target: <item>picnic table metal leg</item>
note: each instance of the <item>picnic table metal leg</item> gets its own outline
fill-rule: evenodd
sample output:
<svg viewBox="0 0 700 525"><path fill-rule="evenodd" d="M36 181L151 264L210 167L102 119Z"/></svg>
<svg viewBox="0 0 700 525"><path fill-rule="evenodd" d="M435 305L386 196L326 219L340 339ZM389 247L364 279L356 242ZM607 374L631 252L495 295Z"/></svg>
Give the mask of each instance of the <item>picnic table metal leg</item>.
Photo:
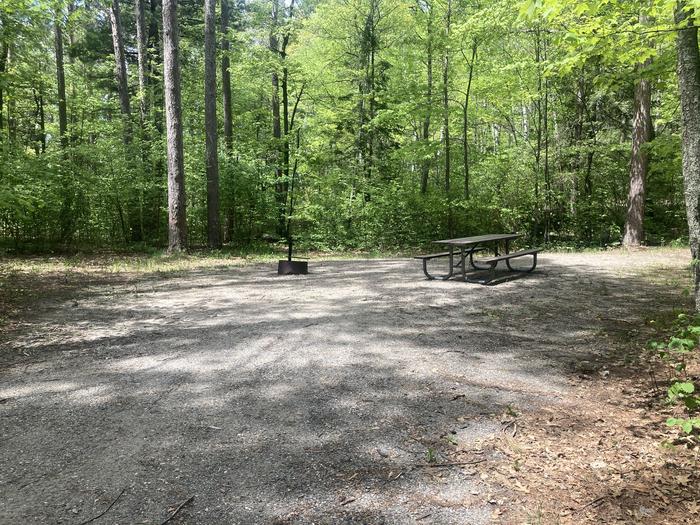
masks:
<svg viewBox="0 0 700 525"><path fill-rule="evenodd" d="M533 253L535 254L532 254L533 258L533 262L530 268L524 270L520 269L512 268L509 258L505 261L507 266L510 271L519 272L531 272L536 268L537 262L537 253Z"/></svg>
<svg viewBox="0 0 700 525"><path fill-rule="evenodd" d="M486 270L490 268L490 266L486 267L481 267L477 265L474 261L473 256L479 244L475 244L471 249L469 253L469 262L472 268L476 269L477 270Z"/></svg>
<svg viewBox="0 0 700 525"><path fill-rule="evenodd" d="M423 265L423 272L428 279L431 280L439 279L440 280L447 280L451 278L454 272L453 252L451 248L449 258L449 273L445 275L439 276L434 276L428 272L427 265L428 259L422 259Z"/></svg>

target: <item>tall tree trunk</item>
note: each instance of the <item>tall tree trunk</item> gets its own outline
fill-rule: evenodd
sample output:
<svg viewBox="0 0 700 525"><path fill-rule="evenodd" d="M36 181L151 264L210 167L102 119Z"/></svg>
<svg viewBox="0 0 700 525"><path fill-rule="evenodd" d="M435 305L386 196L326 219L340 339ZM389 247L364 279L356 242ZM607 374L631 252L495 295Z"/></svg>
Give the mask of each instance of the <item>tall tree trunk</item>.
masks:
<svg viewBox="0 0 700 525"><path fill-rule="evenodd" d="M145 125L148 120L148 98L147 94L148 88L148 34L146 24L145 0L135 0L135 11L136 23L137 45L138 69L139 95L140 121L144 135L144 140L146 140L145 131Z"/></svg>
<svg viewBox="0 0 700 525"><path fill-rule="evenodd" d="M451 4L452 0L448 0L445 18L445 49L443 55L442 73L443 109L443 135L445 154L444 164L445 172L445 194L449 197L451 183L450 179L451 173L450 139L449 120L449 42L451 22Z"/></svg>
<svg viewBox="0 0 700 525"><path fill-rule="evenodd" d="M290 226L291 222L289 218L292 212L292 202L288 202L290 198L289 193L290 181L290 146L289 135L291 130L290 125L289 102L289 73L286 61L287 57L287 49L290 39L290 34L287 30L282 39L281 47L279 53L282 63L282 81L281 85L282 93L282 99L283 151L284 180L282 185L285 207L285 233L290 249L290 258L291 256L291 237ZM291 19L293 15L295 0L291 0L290 4L287 11L287 18Z"/></svg>
<svg viewBox="0 0 700 525"><path fill-rule="evenodd" d="M223 94L223 115L224 143L227 155L230 157L233 152L233 132L232 109L232 95L230 65L230 60L228 55L230 48L230 43L228 37L229 24L231 15L230 11L229 0L221 0L221 48L222 52L221 65L222 88ZM224 241L229 242L233 239L235 222L235 179L234 182L234 189L231 193L230 201L228 204L226 212L226 226L224 230ZM235 177L235 174L229 172L229 177Z"/></svg>
<svg viewBox="0 0 700 525"><path fill-rule="evenodd" d="M685 0L678 0L676 7L675 20L678 25L684 26L677 34L677 70L681 108L682 132L682 167L684 180L686 208L695 287L695 307L700 313L700 54L698 46L698 27L693 25L694 14L692 9L688 10Z"/></svg>
<svg viewBox="0 0 700 525"><path fill-rule="evenodd" d="M120 104L120 109L124 119L124 142L128 144L131 140L131 129L130 116L131 114L127 80L127 74L126 61L121 26L119 0L113 0L109 11L115 62L115 75L117 82Z"/></svg>
<svg viewBox="0 0 700 525"><path fill-rule="evenodd" d="M427 2L426 7L428 9L427 32L427 79L426 102L426 114L423 123L422 137L426 147L430 143L430 128L431 114L433 102L433 8L431 4ZM426 155L421 164L421 194L427 193L428 181L430 166L430 160Z"/></svg>
<svg viewBox="0 0 700 525"><path fill-rule="evenodd" d="M62 21L63 16L61 12L57 10L54 28L54 36L58 101L59 123L59 131L60 143L63 154L63 160L67 162L68 154L67 113L66 92L64 65ZM63 200L60 215L60 236L61 242L65 242L70 241L73 235L73 193L71 185L65 173L63 173L63 181L62 185L63 195Z"/></svg>
<svg viewBox="0 0 700 525"><path fill-rule="evenodd" d="M644 240L644 232L643 223L645 204L645 180L647 176L649 165L649 158L645 145L652 139L651 100L651 85L649 80L641 78L636 82L634 93L634 112L632 136L632 144L627 212L623 242L624 246L639 246Z"/></svg>
<svg viewBox="0 0 700 525"><path fill-rule="evenodd" d="M284 172L283 191L285 198L285 205L287 204L290 180L290 149L289 134L290 130L289 115L288 70L285 63L283 67L282 81L281 85L282 91L282 113L283 135L283 142L282 146L283 150L283 160ZM285 35L281 53L283 63L286 59L286 48L289 37ZM285 226L285 233L288 237L288 227ZM286 220L286 225L290 222Z"/></svg>
<svg viewBox="0 0 700 525"><path fill-rule="evenodd" d="M162 13L157 12L161 6L161 0L150 0L148 7L150 11L148 31L148 46L151 51L148 55L148 106L149 118L159 139L163 137L165 131L164 126L164 87L163 82L151 80L161 77L163 61L163 45L162 34L159 30L159 26L162 20ZM166 199L163 189L163 180L167 173L166 163L161 150L157 148L152 150L152 158L153 164L151 181L153 185L152 199L148 206L150 219L147 230L149 236L155 240L161 240L164 234L163 227L164 223L162 209Z"/></svg>
<svg viewBox="0 0 700 525"><path fill-rule="evenodd" d="M6 71L6 66L9 54L9 47L6 42L2 42L0 46L0 142L3 138L4 120L4 101L3 97L4 75Z"/></svg>
<svg viewBox="0 0 700 525"><path fill-rule="evenodd" d="M379 21L378 0L372 0L372 12L369 25L369 73L368 77L369 99L369 118L370 126L367 135L367 139L366 190L364 196L366 202L370 202L372 193L371 186L373 178L375 160L375 143L376 131L373 123L376 116L376 58L377 50L376 27Z"/></svg>
<svg viewBox="0 0 700 525"><path fill-rule="evenodd" d="M230 60L228 54L230 47L230 43L228 39L228 34L230 15L229 5L228 0L221 0L221 30L222 34L221 45L222 54L221 65L222 75L223 107L224 113L223 117L225 146L229 154L232 152L233 146L232 102L230 64Z"/></svg>
<svg viewBox="0 0 700 525"><path fill-rule="evenodd" d="M277 70L273 70L271 75L272 89L271 103L273 131L275 172L275 197L277 208L277 233L280 237L284 237L286 232L286 198L284 190L284 173L282 161L282 136L280 112L280 100L279 93L280 89L279 76ZM269 41L269 48L275 55L279 55L279 41L277 37L277 30L279 26L279 0L273 0L272 4L271 21L271 27Z"/></svg>
<svg viewBox="0 0 700 525"><path fill-rule="evenodd" d="M168 242L168 248L169 252L186 250L187 244L186 206L182 119L181 104L179 50L179 40L177 16L177 0L162 0L164 63L164 86L167 140L168 174L168 209L169 213Z"/></svg>
<svg viewBox="0 0 700 525"><path fill-rule="evenodd" d="M206 160L207 188L207 222L208 244L210 248L221 248L219 211L219 189L217 124L216 109L216 19L215 12L216 0L205 0L205 87L204 91L205 97Z"/></svg>
<svg viewBox="0 0 700 525"><path fill-rule="evenodd" d="M67 128L67 114L66 91L64 67L63 39L61 15L57 13L57 18L54 26L55 46L56 71L57 79L58 107L59 119L59 132L60 142L63 149L67 148L68 143Z"/></svg>
<svg viewBox="0 0 700 525"><path fill-rule="evenodd" d="M549 79L544 79L544 99L543 116L544 138L544 164L543 175L545 186L545 208L544 241L549 242L551 224L552 202L552 197L549 160L549 146L550 142L549 129ZM543 48L544 56L544 60L547 61L547 40L545 36Z"/></svg>
<svg viewBox="0 0 700 525"><path fill-rule="evenodd" d="M445 160L444 158L445 178L445 194L448 201L448 218L447 225L448 235L452 237L453 231L453 220L452 209L450 201L451 181L451 154L450 149L449 108L449 44L451 24L452 4L452 0L448 0L445 18L445 48L443 58L442 78L443 84L442 88L443 92L443 128L444 148Z"/></svg>
<svg viewBox="0 0 700 525"><path fill-rule="evenodd" d="M45 116L44 105L43 90L41 84L39 86L39 91L33 88L34 97L36 106L37 130L37 153L44 153L46 148Z"/></svg>
<svg viewBox="0 0 700 525"><path fill-rule="evenodd" d="M536 203L539 199L539 175L541 167L542 141L543 137L542 128L542 73L540 68L540 64L542 60L542 55L540 33L539 26L535 31L535 59L537 66L537 90L538 96L535 102L535 106L537 114L536 146L535 153L535 169L534 192Z"/></svg>
<svg viewBox="0 0 700 525"><path fill-rule="evenodd" d="M471 88L477 52L477 41L473 39L472 48L471 60L467 61L468 69L468 78L467 87L465 95L465 100L463 108L463 153L464 175L464 198L469 200L470 196L469 155L468 130L468 112Z"/></svg>

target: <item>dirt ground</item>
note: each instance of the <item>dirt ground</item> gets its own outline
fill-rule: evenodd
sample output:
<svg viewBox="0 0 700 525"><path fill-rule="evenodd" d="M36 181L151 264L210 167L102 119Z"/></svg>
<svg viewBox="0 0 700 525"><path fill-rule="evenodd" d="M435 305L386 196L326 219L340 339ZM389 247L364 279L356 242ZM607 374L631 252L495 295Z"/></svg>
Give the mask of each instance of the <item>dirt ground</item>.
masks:
<svg viewBox="0 0 700 525"><path fill-rule="evenodd" d="M649 410L651 405L620 403L619 386L640 387L616 362L621 347L640 338L649 319L687 306L688 251L658 250L541 254L536 273L494 286L425 280L418 261L412 259L311 261L309 276L277 277L274 264L109 278L90 277L57 291L48 287L8 321L0 343L0 524L88 523L105 524L160 524L176 513L168 523L227 524L403 524L560 523L596 522L663 523L665 503L642 505L625 491L648 470L657 472L670 461L660 446L665 420ZM667 506L691 504L695 493L668 497ZM614 462L621 457L634 464L632 474ZM700 482L691 475L680 485L697 489ZM637 442L632 430L646 428Z"/></svg>

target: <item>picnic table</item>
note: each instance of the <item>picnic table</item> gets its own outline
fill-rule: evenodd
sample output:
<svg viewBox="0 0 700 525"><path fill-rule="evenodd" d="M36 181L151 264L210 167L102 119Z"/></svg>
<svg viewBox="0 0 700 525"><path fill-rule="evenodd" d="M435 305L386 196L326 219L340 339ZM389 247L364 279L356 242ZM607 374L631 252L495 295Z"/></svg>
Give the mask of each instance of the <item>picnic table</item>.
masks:
<svg viewBox="0 0 700 525"><path fill-rule="evenodd" d="M513 272L530 272L535 269L537 262L537 253L542 250L536 248L514 252L510 252L510 244L512 240L519 238L521 234L510 233L506 234L490 234L450 239L437 240L432 243L448 247L449 251L413 257L423 261L423 271L428 279L438 279L447 280L454 276L456 271L460 270L462 280L487 284L495 280L495 272L498 262L504 261L508 269ZM449 261L449 270L447 274L440 276L434 276L429 273L427 267L427 262L433 258L447 257ZM531 266L526 269L513 268L510 263L512 259L531 255L533 259ZM467 263L473 270L485 270L489 272L486 279L468 279L467 274ZM477 253L492 250L495 255L475 261L473 256ZM459 256L457 261L455 261L456 250Z"/></svg>

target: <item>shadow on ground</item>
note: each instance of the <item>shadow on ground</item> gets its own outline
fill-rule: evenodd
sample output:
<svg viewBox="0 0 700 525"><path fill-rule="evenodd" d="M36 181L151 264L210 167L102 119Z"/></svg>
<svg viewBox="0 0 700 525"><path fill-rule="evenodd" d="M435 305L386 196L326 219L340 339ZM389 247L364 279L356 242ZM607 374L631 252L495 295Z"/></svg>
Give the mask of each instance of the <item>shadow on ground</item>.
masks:
<svg viewBox="0 0 700 525"><path fill-rule="evenodd" d="M579 260L544 254L536 274L492 287L456 282L426 281L414 260L312 262L312 275L278 279L271 265L190 273L174 279L151 278L124 285L90 285L71 297L36 305L29 325L0 347L0 493L0 523L80 523L101 512L124 491L107 513L94 523L160 523L182 502L193 496L171 523L488 523L493 506L488 491L468 465L447 464L489 460L477 441L500 430L498 415L512 407L530 407L556 403L566 388L567 374L583 361L595 361L608 350L599 331L611 320L637 321L652 308L673 308L675 291L640 278L594 253Z"/></svg>

